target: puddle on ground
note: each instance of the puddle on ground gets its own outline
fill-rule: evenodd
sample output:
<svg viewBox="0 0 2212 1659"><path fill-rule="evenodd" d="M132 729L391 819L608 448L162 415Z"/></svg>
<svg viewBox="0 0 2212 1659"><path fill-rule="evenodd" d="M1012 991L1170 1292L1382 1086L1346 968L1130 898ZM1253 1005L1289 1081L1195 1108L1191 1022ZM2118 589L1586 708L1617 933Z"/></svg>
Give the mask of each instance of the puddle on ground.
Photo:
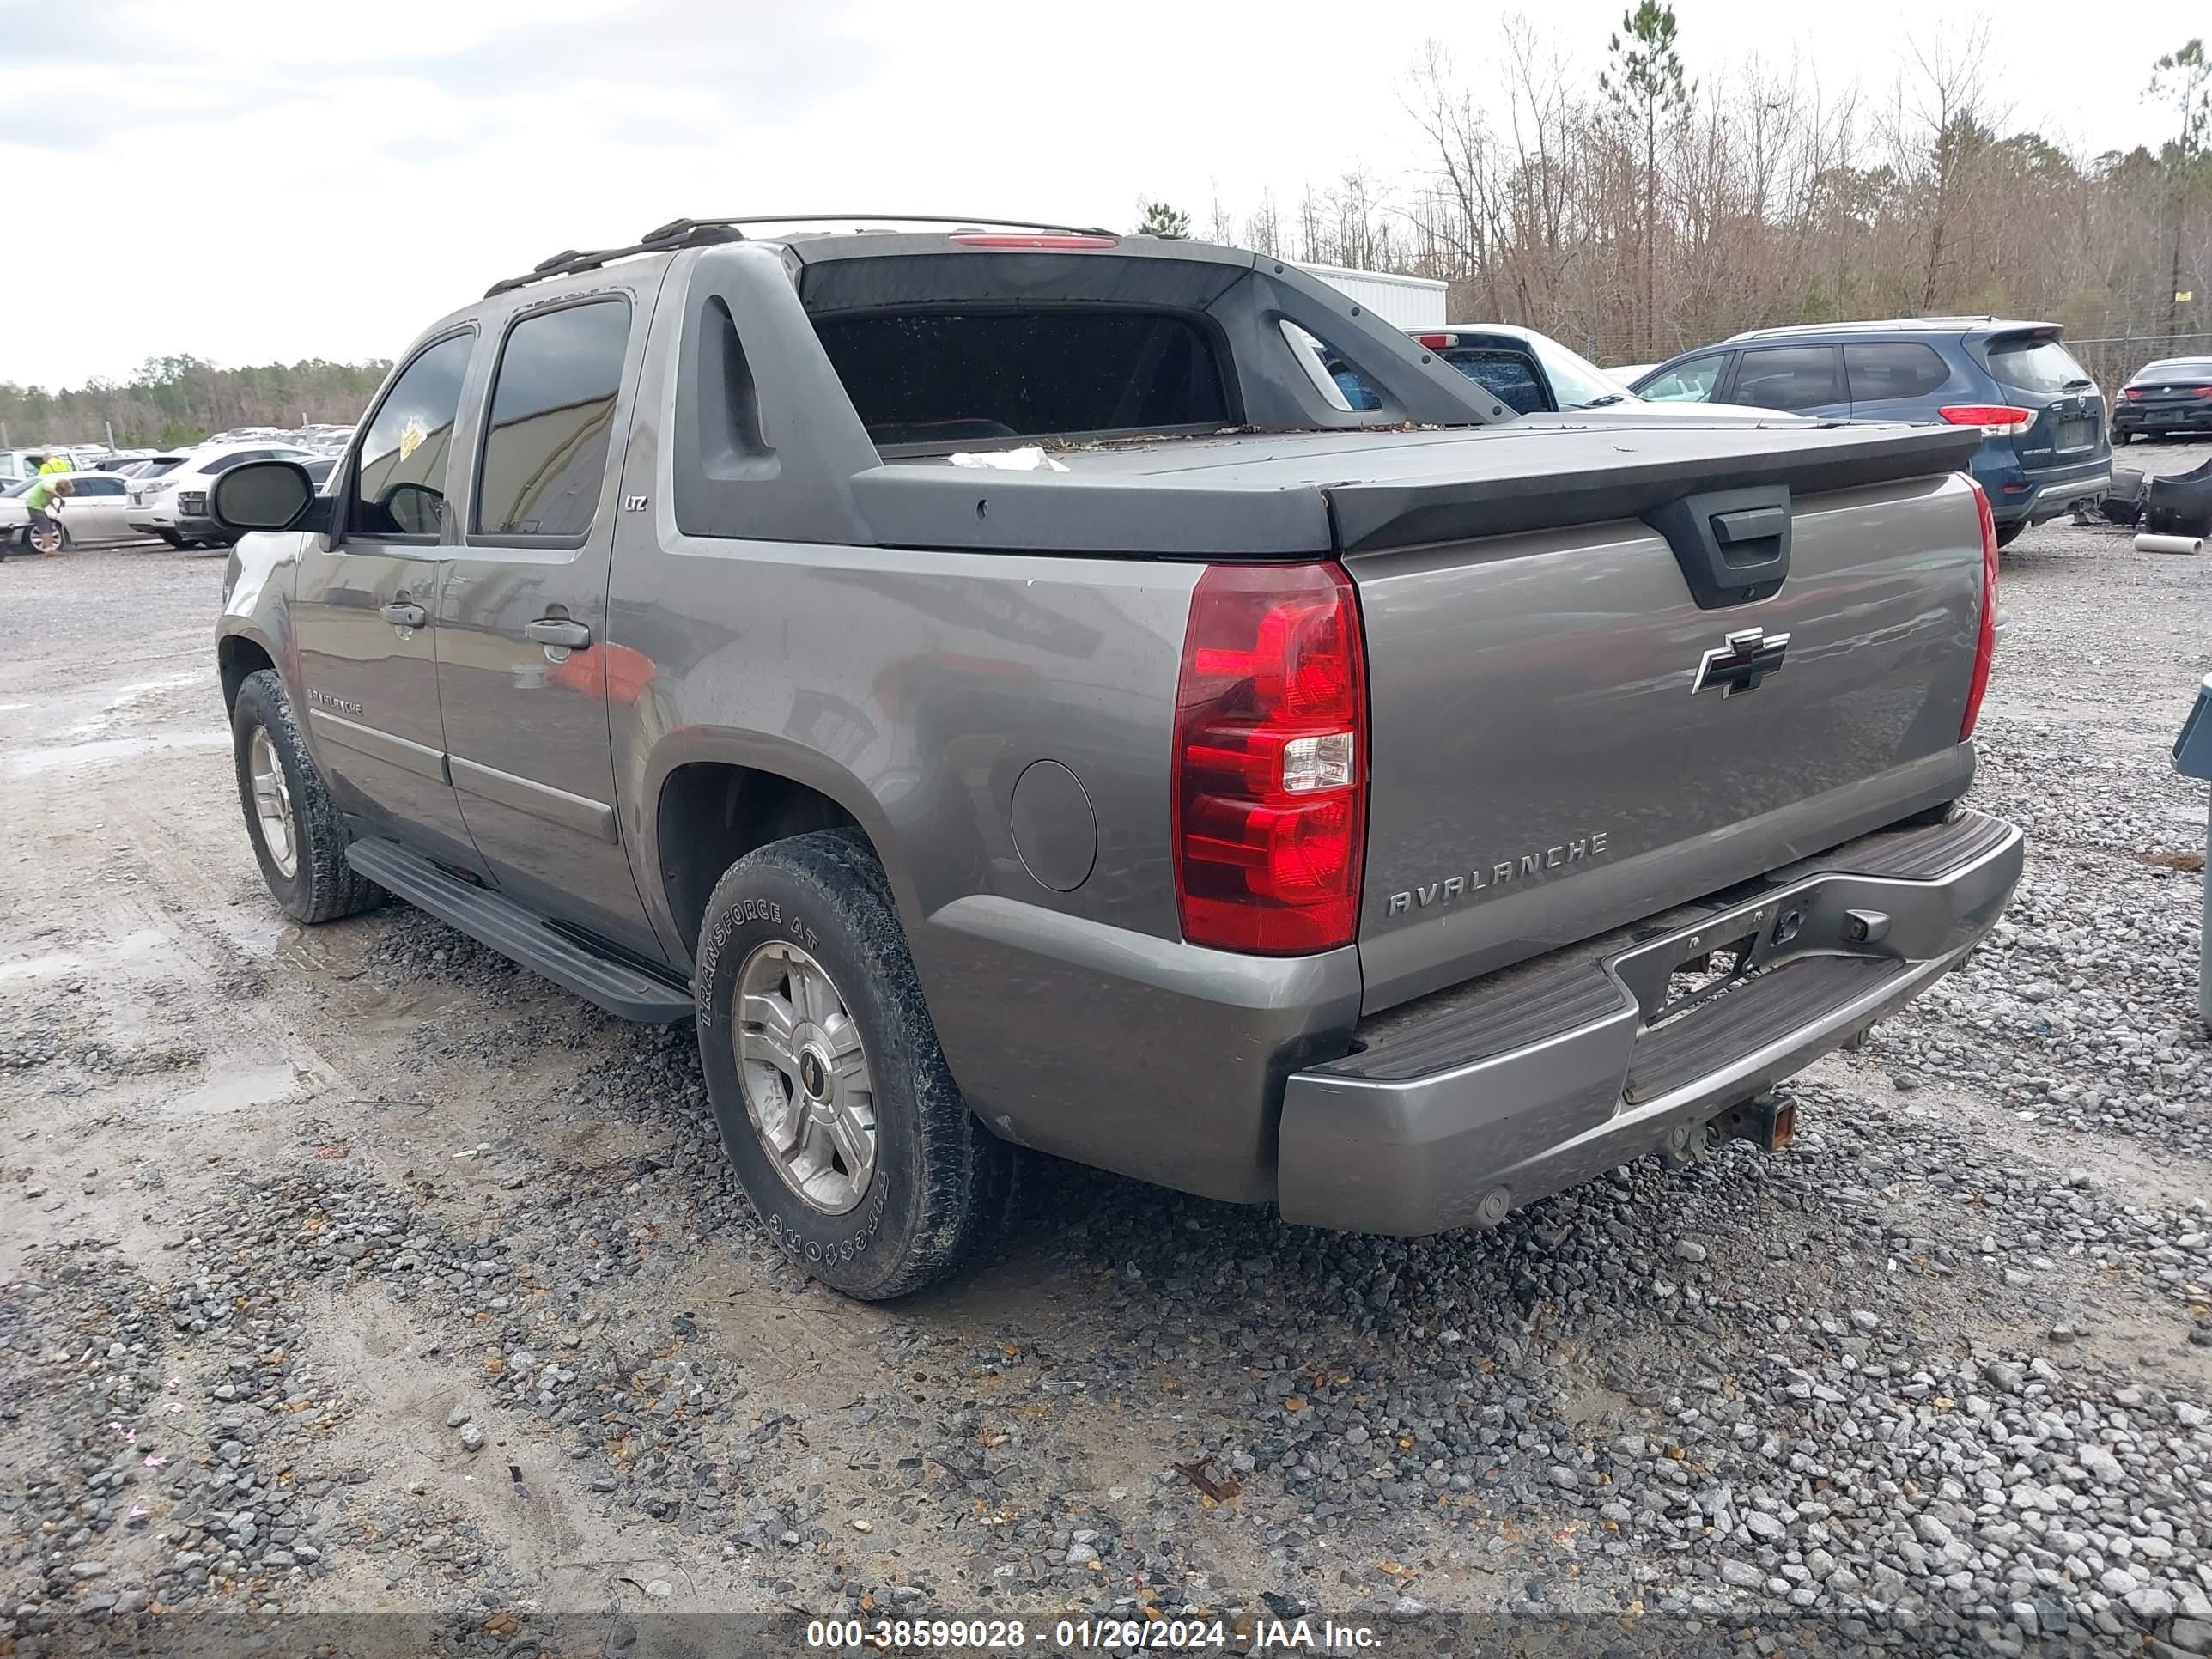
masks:
<svg viewBox="0 0 2212 1659"><path fill-rule="evenodd" d="M206 731L170 732L26 750L8 757L4 762L6 776L18 778L114 760L184 750L228 746L231 741L230 732L220 729Z"/></svg>
<svg viewBox="0 0 2212 1659"><path fill-rule="evenodd" d="M271 901L264 903L250 902L216 913L211 919L215 930L246 955L258 958L275 956L289 935L296 935L301 930Z"/></svg>
<svg viewBox="0 0 2212 1659"><path fill-rule="evenodd" d="M288 1064L276 1064L220 1074L158 1103L155 1109L163 1116L190 1116L219 1115L269 1103L291 1097L308 1085L308 1080Z"/></svg>
<svg viewBox="0 0 2212 1659"><path fill-rule="evenodd" d="M120 968L127 971L153 962L173 967L180 961L170 936L160 929L149 929L130 933L102 950L55 952L0 964L0 983L52 976L92 969Z"/></svg>
<svg viewBox="0 0 2212 1659"><path fill-rule="evenodd" d="M203 677L196 672L145 681L130 683L106 688L106 697L99 712L71 729L67 735L75 739L84 739L112 724L116 716L142 702L161 692L193 684Z"/></svg>

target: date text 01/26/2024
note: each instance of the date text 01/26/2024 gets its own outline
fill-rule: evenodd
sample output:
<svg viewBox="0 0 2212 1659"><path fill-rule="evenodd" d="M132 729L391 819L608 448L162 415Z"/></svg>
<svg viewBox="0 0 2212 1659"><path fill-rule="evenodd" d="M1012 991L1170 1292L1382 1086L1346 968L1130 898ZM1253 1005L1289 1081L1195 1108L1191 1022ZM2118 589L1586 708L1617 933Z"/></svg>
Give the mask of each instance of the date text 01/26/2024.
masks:
<svg viewBox="0 0 2212 1659"><path fill-rule="evenodd" d="M1253 1653L1276 1651L1318 1653L1377 1650L1380 1635L1372 1626L1304 1620L1260 1621L1242 1631L1218 1620L1059 1620L1048 1627L1040 1621L1034 1629L1021 1619L932 1620L810 1620L805 1636L809 1649L899 1652L940 1650L1012 1652L1034 1648L1043 1653L1100 1651L1222 1650Z"/></svg>

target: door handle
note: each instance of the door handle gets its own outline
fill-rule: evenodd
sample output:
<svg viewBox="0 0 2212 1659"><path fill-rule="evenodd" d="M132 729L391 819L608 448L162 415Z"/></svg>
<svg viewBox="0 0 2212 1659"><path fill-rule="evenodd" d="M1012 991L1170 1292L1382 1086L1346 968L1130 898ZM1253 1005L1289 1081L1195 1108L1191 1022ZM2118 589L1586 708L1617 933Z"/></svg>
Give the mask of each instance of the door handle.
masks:
<svg viewBox="0 0 2212 1659"><path fill-rule="evenodd" d="M380 613L385 620L395 625L411 628L423 626L428 621L428 611L420 605L406 602L396 602L380 606Z"/></svg>
<svg viewBox="0 0 2212 1659"><path fill-rule="evenodd" d="M546 617L532 621L525 625L523 631L527 639L545 646L578 649L590 647L592 634L587 625L563 617Z"/></svg>

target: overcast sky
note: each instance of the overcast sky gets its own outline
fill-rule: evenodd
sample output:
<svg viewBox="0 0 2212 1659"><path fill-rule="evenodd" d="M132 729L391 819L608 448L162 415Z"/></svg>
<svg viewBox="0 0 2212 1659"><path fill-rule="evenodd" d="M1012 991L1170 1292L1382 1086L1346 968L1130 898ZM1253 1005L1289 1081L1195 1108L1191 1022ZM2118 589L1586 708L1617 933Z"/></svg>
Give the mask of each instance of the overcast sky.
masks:
<svg viewBox="0 0 2212 1659"><path fill-rule="evenodd" d="M1517 8L1488 0L1068 4L885 0L0 0L0 61L8 78L0 165L16 185L0 266L0 380L57 386L128 374L149 356L179 351L235 363L392 356L430 319L562 247L620 243L672 216L798 210L995 214L1129 226L1139 196L1169 199L1203 219L1215 193L1242 213L1270 185L1281 204L1360 163L1387 181L1411 179L1422 156L1401 100L1409 66L1426 38L1444 40L1470 82L1497 79L1498 23ZM2212 17L2200 3L2084 6L2080 0L1875 0L1799 7L1778 0L1676 0L1686 68L1710 81L1749 51L1817 71L1824 85L1890 82L1906 34L1990 18L1990 79L2012 121L2089 151L2157 142L2172 123L2141 100L2152 61ZM1525 6L1581 75L1594 80L1623 0L1544 0ZM27 254L25 234L44 223L51 252Z"/></svg>

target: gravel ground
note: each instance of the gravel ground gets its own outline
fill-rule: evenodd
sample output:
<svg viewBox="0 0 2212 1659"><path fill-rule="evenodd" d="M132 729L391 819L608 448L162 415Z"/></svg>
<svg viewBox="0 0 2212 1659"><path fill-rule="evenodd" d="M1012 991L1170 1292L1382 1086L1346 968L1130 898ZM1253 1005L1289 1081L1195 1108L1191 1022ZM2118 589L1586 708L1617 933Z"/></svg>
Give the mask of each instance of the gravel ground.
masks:
<svg viewBox="0 0 2212 1659"><path fill-rule="evenodd" d="M724 1172L689 1034L623 1026L404 908L303 932L276 915L246 851L206 636L221 562L161 552L92 554L0 567L19 649L0 667L0 1651L57 1652L104 1630L190 1632L204 1615L423 1614L416 1647L521 1656L583 1627L601 1652L647 1613L1218 1616L1231 1635L1297 1616L1374 1624L1393 1651L1562 1639L1707 1650L2212 1652L2212 1067L2194 1007L2204 790L2171 775L2166 749L2209 659L2202 562L2136 554L2118 532L2054 524L2008 554L2005 630L1976 800L2032 825L2029 874L1999 934L1935 994L1799 1081L1796 1146L1679 1170L1641 1164L1474 1237L1353 1239L1048 1164L1000 1259L896 1307L852 1305L792 1274ZM2175 470L2204 449L2137 447L2130 462Z"/></svg>

